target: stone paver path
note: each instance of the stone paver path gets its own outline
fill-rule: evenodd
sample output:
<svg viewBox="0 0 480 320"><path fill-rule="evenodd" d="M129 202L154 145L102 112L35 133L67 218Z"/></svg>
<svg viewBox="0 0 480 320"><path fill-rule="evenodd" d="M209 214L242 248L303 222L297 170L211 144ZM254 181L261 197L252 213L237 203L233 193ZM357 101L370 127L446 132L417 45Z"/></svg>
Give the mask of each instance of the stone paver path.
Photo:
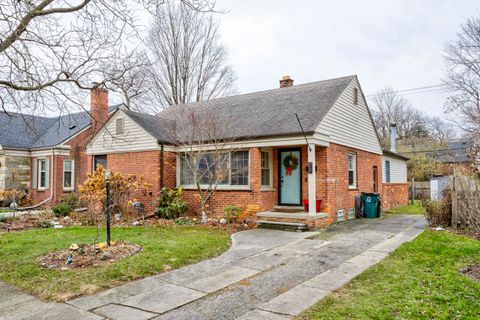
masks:
<svg viewBox="0 0 480 320"><path fill-rule="evenodd" d="M344 284L352 278L378 262L401 244L414 238L424 229L424 218L416 216L392 216L386 218L362 221L357 220L337 225L323 231L300 233L258 229L234 234L232 248L220 257L131 283L93 295L79 298L63 304L44 303L11 287L4 285L0 286L0 319L120 319L286 319L299 313Z"/></svg>

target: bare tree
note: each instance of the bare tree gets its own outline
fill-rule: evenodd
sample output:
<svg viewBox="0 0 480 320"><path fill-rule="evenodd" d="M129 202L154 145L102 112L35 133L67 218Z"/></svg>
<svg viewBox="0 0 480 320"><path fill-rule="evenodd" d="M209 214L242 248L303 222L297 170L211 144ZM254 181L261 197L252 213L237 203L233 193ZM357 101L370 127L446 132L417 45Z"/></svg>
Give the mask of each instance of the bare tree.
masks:
<svg viewBox="0 0 480 320"><path fill-rule="evenodd" d="M182 104L195 101L207 100L231 93L236 78L232 68L228 63L228 55L224 46L220 43L218 33L218 22L211 13L192 11L183 3L178 3L168 0L165 5L160 7L156 12L155 19L151 28L147 42L152 63L152 67L147 71L150 75L151 98L154 109L171 105Z"/></svg>
<svg viewBox="0 0 480 320"><path fill-rule="evenodd" d="M444 142L455 137L456 133L455 129L451 123L447 122L436 116L432 116L427 118L427 124L426 126L430 136L434 140L440 142Z"/></svg>
<svg viewBox="0 0 480 320"><path fill-rule="evenodd" d="M373 103L373 116L375 124L381 140L384 145L388 144L388 139L390 135L390 124L396 124L397 126L398 139L407 139L411 137L419 138L428 136L427 125L427 116L413 107L408 100L397 93L390 87L386 87L373 95L372 101Z"/></svg>
<svg viewBox="0 0 480 320"><path fill-rule="evenodd" d="M447 68L445 82L454 93L446 102L446 110L453 115L452 119L461 129L472 134L478 135L480 131L480 15L469 19L461 26L461 30L458 34L457 39L446 47L444 57Z"/></svg>
<svg viewBox="0 0 480 320"><path fill-rule="evenodd" d="M137 11L144 8L152 12L158 11L165 1L137 0L37 0L26 1L12 0L3 0L0 9L0 109L28 113L39 113L49 110L57 112L71 110L73 105L80 109L93 82L115 86L127 75L137 72L134 69L138 66L133 45L140 37L136 22ZM191 11L212 11L215 3L211 1L193 0L177 0ZM132 90L122 90L130 94Z"/></svg>
<svg viewBox="0 0 480 320"><path fill-rule="evenodd" d="M181 157L181 175L180 180L181 184L194 186L200 198L202 223L207 223L207 204L221 184L238 184L244 182L248 184L248 158L242 157L241 149L247 139L243 137L241 143L237 141L233 127L233 119L224 117L220 111L215 108L203 108L197 111L195 107L177 106L178 110L175 123L177 142Z"/></svg>

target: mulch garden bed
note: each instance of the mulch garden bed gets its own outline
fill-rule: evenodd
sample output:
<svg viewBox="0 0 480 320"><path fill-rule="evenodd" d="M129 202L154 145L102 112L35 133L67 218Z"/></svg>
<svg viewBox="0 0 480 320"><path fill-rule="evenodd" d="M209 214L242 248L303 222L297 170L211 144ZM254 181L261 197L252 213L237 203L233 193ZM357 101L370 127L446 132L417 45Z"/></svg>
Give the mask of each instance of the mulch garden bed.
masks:
<svg viewBox="0 0 480 320"><path fill-rule="evenodd" d="M96 245L83 244L79 245L74 244L68 249L55 252L49 253L39 258L38 261L43 268L64 270L78 268L85 268L92 267L113 262L132 256L142 250L142 247L135 244L120 241L112 242L110 247L108 247L103 243Z"/></svg>
<svg viewBox="0 0 480 320"><path fill-rule="evenodd" d="M461 270L460 272L465 275L473 279L473 280L480 281L480 264L473 264L475 265L470 265Z"/></svg>

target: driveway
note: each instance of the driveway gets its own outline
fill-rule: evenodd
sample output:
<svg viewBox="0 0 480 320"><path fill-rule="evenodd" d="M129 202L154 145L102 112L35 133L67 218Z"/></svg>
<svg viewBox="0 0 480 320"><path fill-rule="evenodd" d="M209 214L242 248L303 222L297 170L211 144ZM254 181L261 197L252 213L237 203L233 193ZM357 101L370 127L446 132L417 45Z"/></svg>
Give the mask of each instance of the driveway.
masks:
<svg viewBox="0 0 480 320"><path fill-rule="evenodd" d="M187 319L286 319L297 314L379 261L404 242L411 240L423 231L425 225L423 217L413 216L390 216L385 218L363 221L357 220L336 225L322 231L300 233L258 229L233 234L231 249L219 257L196 264L131 283L90 296L78 298L63 304L44 303L9 286L0 286L0 319Z"/></svg>

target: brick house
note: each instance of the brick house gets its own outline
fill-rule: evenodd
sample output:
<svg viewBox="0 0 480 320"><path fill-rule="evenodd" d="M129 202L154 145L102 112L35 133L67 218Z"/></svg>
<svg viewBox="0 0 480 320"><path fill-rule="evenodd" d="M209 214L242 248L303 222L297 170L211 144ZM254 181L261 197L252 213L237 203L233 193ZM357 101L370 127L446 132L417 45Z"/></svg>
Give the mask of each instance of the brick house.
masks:
<svg viewBox="0 0 480 320"><path fill-rule="evenodd" d="M354 218L354 196L360 192L376 192L385 193L385 207L406 203L408 196L406 176L406 159L395 152L382 150L366 101L356 75L293 86L293 80L286 76L279 82L281 88L170 107L154 116L120 108L114 112L103 128L98 131L86 146L87 166L91 169L98 162L113 171L137 175L153 185L153 190L141 199L147 206L147 210L152 210L150 204L162 187L182 187L191 214L199 214L199 200L192 181L192 175L184 161L177 131L183 125L176 116L183 109L193 109L200 113L213 110L221 119L234 119L229 125L235 131L236 142L241 143L242 148L231 154L228 162L229 174L221 183L208 204L209 215L223 215L223 208L228 205L235 205L244 208L253 207L261 221L302 223L314 227L320 227L342 220ZM310 205L307 212L303 212L302 204L306 201L311 204L316 203L317 199L322 201L319 213L314 205Z"/></svg>
<svg viewBox="0 0 480 320"><path fill-rule="evenodd" d="M96 88L91 91L91 111L68 114L57 117L44 117L13 113L0 112L0 191L7 190L29 191L34 206L43 205L47 206L58 202L63 194L77 191L77 186L83 182L87 173L91 170L90 159L86 154L85 145L92 137L106 122L109 116L118 106L108 106L108 90L101 88Z"/></svg>

